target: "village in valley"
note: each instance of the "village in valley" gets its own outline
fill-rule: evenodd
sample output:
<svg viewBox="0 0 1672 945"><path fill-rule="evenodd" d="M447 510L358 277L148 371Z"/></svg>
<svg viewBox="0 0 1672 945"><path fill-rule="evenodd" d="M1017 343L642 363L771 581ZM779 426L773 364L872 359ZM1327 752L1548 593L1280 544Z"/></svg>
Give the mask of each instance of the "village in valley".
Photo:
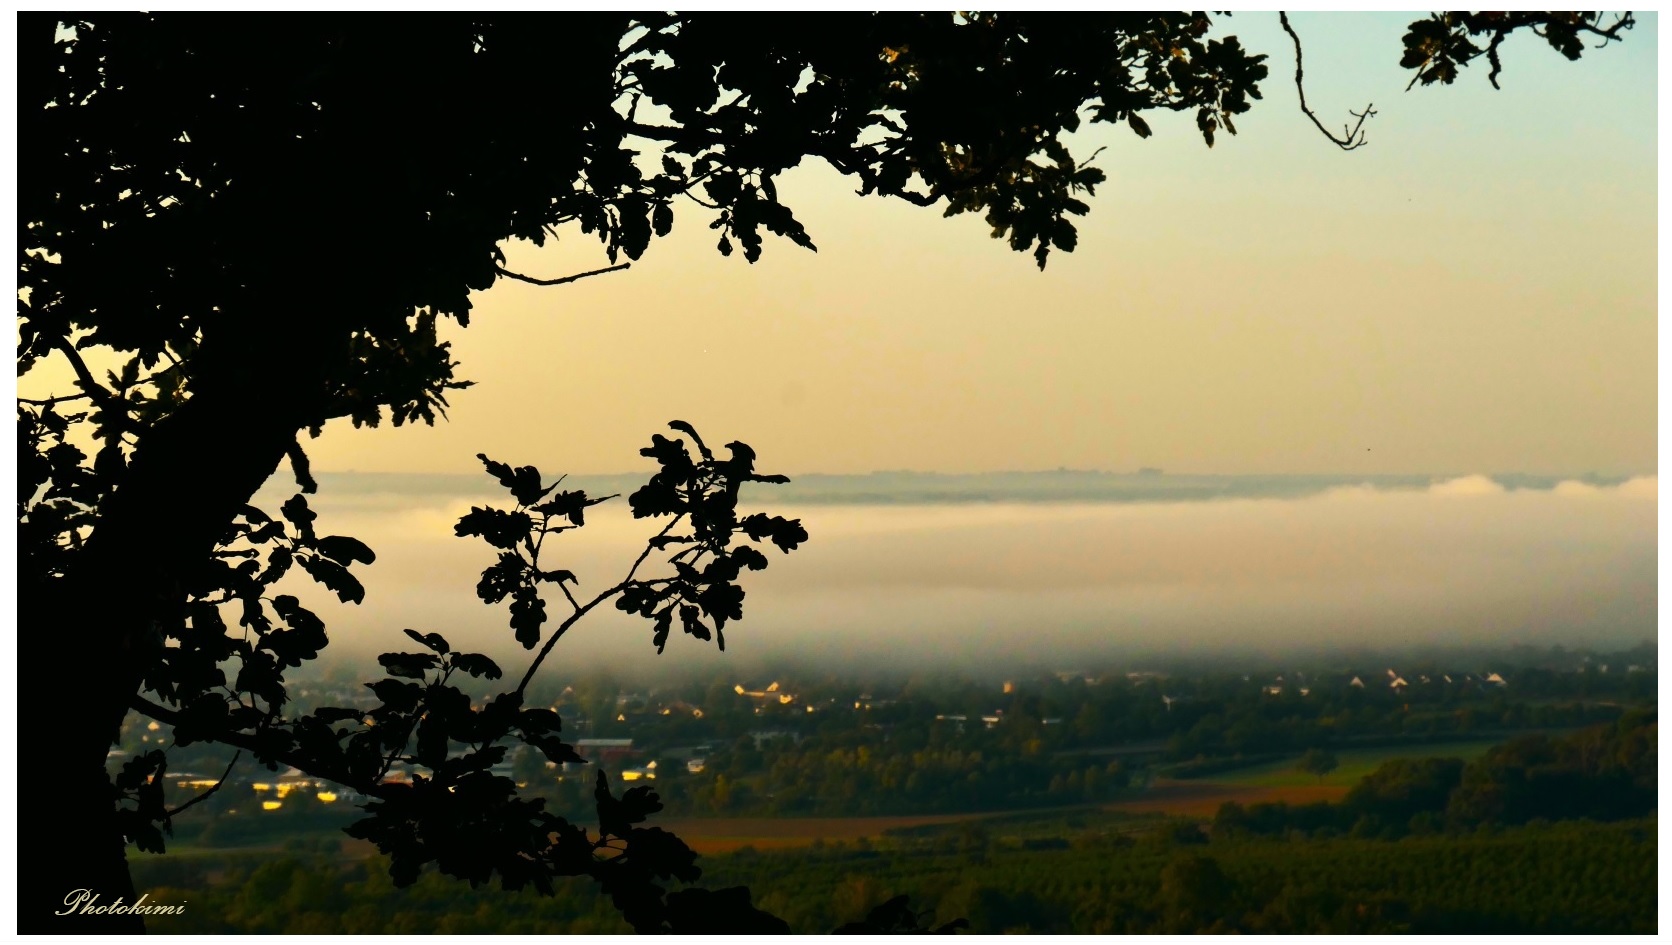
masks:
<svg viewBox="0 0 1672 945"><path fill-rule="evenodd" d="M553 762L520 745L490 770L528 792L588 795L600 770L614 783L655 783L674 809L692 813L840 813L825 794L778 790L759 762L813 752L864 750L867 757L948 749L1033 763L1040 784L985 801L1009 807L1053 799L1052 781L1087 780L1083 769L1067 771L1064 760L1108 759L1100 779L1120 786L1095 800L1137 792L1172 773L1244 759L1268 760L1313 749L1472 741L1527 730L1556 730L1618 713L1622 698L1653 691L1653 649L1611 656L1558 653L1518 670L1464 669L1433 659L1410 662L1407 668L1190 673L1151 670L1061 671L998 681L900 679L888 682L787 675L761 683L710 681L632 690L606 679L579 681L547 695L547 704L562 717L564 737L585 762ZM246 756L220 779L232 752L203 744L172 747L166 726L134 720L109 755L113 769L131 755L161 748L170 751L167 787L178 803L214 790L213 817L295 813L299 807L353 809L368 799L351 790L282 766L271 771ZM293 690L302 705L372 709L377 700L366 688L320 682ZM752 801L714 806L713 786L729 780L733 789L750 784ZM1579 698L1560 712L1552 710L1552 697ZM408 777L397 765L387 779Z"/></svg>
<svg viewBox="0 0 1672 945"><path fill-rule="evenodd" d="M599 826L599 791L655 793L649 821L696 855L707 887L743 885L796 929L831 928L904 893L939 920L965 918L979 931L1151 932L1172 930L1370 932L1513 928L1572 932L1652 929L1655 845L1657 648L1648 642L1617 653L1520 647L1489 651L1284 661L1184 659L1105 668L1023 669L977 679L944 672L840 673L787 666L769 673L639 681L603 673L529 691L533 701L560 714L563 740L584 761L556 760L519 745L483 775L592 836ZM618 932L627 929L608 897L582 878L543 895L454 883L428 866L410 887L396 882L379 847L354 829L380 801L296 771L202 744L172 745L166 725L130 725L110 760L113 771L139 753L166 752L166 802L176 811L164 856L130 853L137 882L159 899L194 905L169 928L190 931ZM372 708L364 688L331 677L293 685L303 707ZM1214 890L1214 898L1181 899L1180 881ZM397 758L387 780L410 778Z"/></svg>

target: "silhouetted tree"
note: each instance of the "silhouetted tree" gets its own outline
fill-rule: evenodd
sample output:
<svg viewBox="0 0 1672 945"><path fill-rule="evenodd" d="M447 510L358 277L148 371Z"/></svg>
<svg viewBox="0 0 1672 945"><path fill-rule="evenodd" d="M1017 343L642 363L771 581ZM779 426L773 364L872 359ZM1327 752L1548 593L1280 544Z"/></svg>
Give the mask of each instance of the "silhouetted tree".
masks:
<svg viewBox="0 0 1672 945"><path fill-rule="evenodd" d="M299 437L341 417L360 425L433 421L464 382L435 327L442 316L468 322L471 295L503 278L561 284L503 269L504 240L542 241L566 225L597 237L617 269L671 229L679 199L705 209L720 252L758 259L765 230L812 249L813 241L775 191L776 176L811 156L856 179L861 191L983 216L995 234L1044 265L1051 248L1070 251L1100 171L1072 155L1061 139L1084 121L1121 122L1147 138L1146 111L1188 111L1208 144L1256 99L1267 66L1232 38L1210 39L1206 14L741 16L673 14L218 17L116 13L77 17L27 13L18 19L19 376L56 357L76 370L79 393L18 403L20 758L53 772L55 787L24 808L40 829L22 831L20 921L24 930L139 929L132 915L54 915L71 888L132 900L124 846L162 849L164 756L136 758L112 784L105 755L130 710L174 724L180 740L215 741L358 788L377 798L357 831L380 842L403 883L425 862L469 881L543 885L555 874L593 874L638 928L695 927L699 903L720 903L751 927L738 899L681 892L664 898L653 880L697 875L688 850L640 821L657 807L649 791L598 792L602 840L545 813L485 772L503 735L564 757L556 719L520 706L521 686L481 706L457 694L451 674L496 676L497 667L420 633L421 653L387 655L372 713L339 708L288 718L284 675L326 645L324 624L291 597L266 591L293 566L353 603L364 594L351 566L372 561L372 549L346 536L321 535L301 494L274 516L247 503L287 456L302 494L315 490ZM660 647L674 622L698 637L741 614L735 570L765 563L727 545L734 531L793 548L798 525L727 517L738 484L754 477L746 446L716 460L687 429L702 458L660 437L649 450L662 471L633 501L635 515L687 515L708 565L660 584L628 579L613 590L617 605L648 617ZM478 586L486 601L509 600L516 638L544 654L569 622L547 629L544 590L565 590L565 572L535 565L539 535L580 523L593 498L553 490L535 470L487 463L517 502L460 523L506 553ZM1448 82L1478 54L1493 61L1505 35L1532 28L1573 59L1585 34L1616 37L1630 17L1604 27L1597 14L1437 14L1412 26L1405 62L1423 82ZM382 784L393 765L417 765L431 776L396 790ZM82 355L92 348L116 365L101 379Z"/></svg>

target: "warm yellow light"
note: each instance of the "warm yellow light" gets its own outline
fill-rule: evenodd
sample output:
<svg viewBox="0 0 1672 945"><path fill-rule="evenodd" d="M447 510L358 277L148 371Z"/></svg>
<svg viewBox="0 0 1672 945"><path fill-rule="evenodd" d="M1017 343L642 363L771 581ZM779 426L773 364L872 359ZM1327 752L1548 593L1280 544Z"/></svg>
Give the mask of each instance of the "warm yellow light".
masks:
<svg viewBox="0 0 1672 945"><path fill-rule="evenodd" d="M328 803L333 803L338 799L338 795L334 792L326 791L321 791L316 796L321 802Z"/></svg>
<svg viewBox="0 0 1672 945"><path fill-rule="evenodd" d="M251 785L254 790L258 792L264 792L272 789L272 785L267 783L258 782Z"/></svg>
<svg viewBox="0 0 1672 945"><path fill-rule="evenodd" d="M624 781L632 781L639 780L642 776L641 772L628 770L621 773L621 779Z"/></svg>
<svg viewBox="0 0 1672 945"><path fill-rule="evenodd" d="M262 809L266 811L276 810L282 807L282 803L275 800L271 800L262 802Z"/></svg>

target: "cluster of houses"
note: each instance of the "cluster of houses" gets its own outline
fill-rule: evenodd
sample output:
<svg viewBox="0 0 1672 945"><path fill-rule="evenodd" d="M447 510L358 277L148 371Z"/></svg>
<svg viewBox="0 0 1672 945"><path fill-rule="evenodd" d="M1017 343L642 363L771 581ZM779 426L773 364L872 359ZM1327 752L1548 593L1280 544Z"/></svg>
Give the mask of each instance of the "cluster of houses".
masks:
<svg viewBox="0 0 1672 945"><path fill-rule="evenodd" d="M704 772L710 745L665 749L652 759L630 738L580 738L572 744L587 763L544 764L557 780L602 769L623 782L648 781L678 765L691 774ZM246 779L235 782L249 790L262 811L275 811L297 803L357 803L366 798L292 769L263 780ZM1506 688L1509 684L1501 673L1492 671L1452 674L1403 674L1389 667L1384 674L1356 674L1345 677L1345 686L1358 689L1381 688L1399 693L1437 687ZM769 705L776 711L795 705L809 713L847 708L832 697L813 705L775 681L760 690L737 684L733 690L739 698L753 703L756 715ZM620 693L615 700L617 722L628 722L628 715L704 717L704 708L679 700L657 702L637 693ZM1292 690L1305 698L1318 686L1343 683L1312 678L1297 672L1257 681L1243 675L1269 696L1281 696ZM371 706L370 695L360 688L298 692L334 704ZM938 714L935 720L959 727L977 723L991 730L1005 721L1004 709L981 715ZM219 778L187 771L169 773L169 781L181 791L203 792L217 786ZM167 735L155 721L137 734L139 751L166 744ZM1158 672L1127 672L1123 676L1130 685L1166 684L1170 677ZM853 711L864 712L893 704L866 691L852 701ZM1083 681L1086 685L1107 684L1122 677L1097 677L1075 671L1055 674L1064 682ZM757 744L778 737L797 737L789 731L752 732ZM496 774L514 778L517 765L508 760L490 769ZM1586 658L1577 671L1607 673L1609 667ZM1160 699L1169 710L1186 697L1163 692ZM1004 681L1000 688L1005 695L1017 692L1015 681ZM1062 724L1062 718L1043 718L1044 725ZM1629 665L1625 672L1643 672L1645 666ZM126 755L126 751L111 751L112 760ZM391 780L400 780L406 775L393 771ZM582 731L588 727L584 720L577 720Z"/></svg>
<svg viewBox="0 0 1672 945"><path fill-rule="evenodd" d="M1449 686L1488 688L1507 688L1508 682L1500 673L1489 671L1480 673L1440 674L1434 678L1426 674L1414 674L1418 687ZM1357 674L1347 677L1346 687L1363 690L1373 686L1384 686L1398 695L1412 689L1413 683L1399 672L1390 667L1383 677L1369 676L1370 682L1365 681L1368 674ZM1269 696L1281 696L1292 688L1301 697L1308 697L1319 680L1307 680L1305 673L1295 672L1292 680L1281 674L1260 683L1262 693ZM1168 709L1179 702L1186 701L1185 697L1163 694L1160 699ZM1154 678L1166 678L1157 674L1128 674L1135 684ZM1243 675L1244 681L1253 681L1251 676Z"/></svg>
<svg viewBox="0 0 1672 945"><path fill-rule="evenodd" d="M1507 683L1503 676L1496 672L1464 673L1455 678L1448 674L1441 674L1436 679L1424 674L1415 674L1420 686L1445 685L1496 687L1506 687ZM1396 692L1407 690L1413 684L1397 671L1391 668L1385 671L1385 686ZM1261 688L1267 695L1282 695L1290 684L1281 673ZM1371 685L1384 685L1377 677L1371 676L1372 682L1367 684L1362 675L1351 675L1346 686L1362 690ZM1304 674L1296 673L1295 688L1301 696L1309 695L1312 687L1300 684L1306 682Z"/></svg>

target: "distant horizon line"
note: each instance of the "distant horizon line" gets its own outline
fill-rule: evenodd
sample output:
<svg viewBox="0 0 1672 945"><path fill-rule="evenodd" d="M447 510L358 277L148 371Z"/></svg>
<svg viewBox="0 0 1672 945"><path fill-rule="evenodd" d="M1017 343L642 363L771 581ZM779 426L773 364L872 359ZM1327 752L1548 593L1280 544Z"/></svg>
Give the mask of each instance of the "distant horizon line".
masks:
<svg viewBox="0 0 1672 945"><path fill-rule="evenodd" d="M1588 489L1613 489L1649 479L1658 492L1658 475L1618 476L1592 472L1576 475L1545 475L1522 473L1479 474L1295 473L1231 474L1170 473L1150 467L1128 473L1060 468L1056 470L961 473L881 471L859 474L802 473L766 490L750 490L745 502L862 505L1037 503L1162 503L1241 499L1300 499L1360 487L1387 493L1416 493L1460 483L1470 491L1556 491L1566 482ZM315 473L315 479L340 496L382 494L480 497L497 491L492 478L483 473L390 473L349 471ZM650 477L646 473L576 474L564 477L565 488L625 494L635 490ZM282 468L263 488L268 495L293 488Z"/></svg>
<svg viewBox="0 0 1672 945"><path fill-rule="evenodd" d="M834 473L807 471L788 474L793 482L799 478L861 478L891 476L954 478L1075 475L1138 478L1248 479L1265 478L1447 480L1481 475L1496 480L1536 480L1598 482L1623 482L1639 478L1658 477L1658 471L1606 472L1593 469L1582 472L1472 471L1390 472L1343 472L1321 471L1289 472L1207 472L1170 470L1158 467L1141 467L1131 470L1058 467L1053 469L1009 469L962 472L910 469L881 469L864 472ZM458 478L486 478L482 472L424 472L360 469L316 469L314 475ZM555 473L572 478L601 479L638 478L653 474L655 469L647 468L641 471L587 472Z"/></svg>

